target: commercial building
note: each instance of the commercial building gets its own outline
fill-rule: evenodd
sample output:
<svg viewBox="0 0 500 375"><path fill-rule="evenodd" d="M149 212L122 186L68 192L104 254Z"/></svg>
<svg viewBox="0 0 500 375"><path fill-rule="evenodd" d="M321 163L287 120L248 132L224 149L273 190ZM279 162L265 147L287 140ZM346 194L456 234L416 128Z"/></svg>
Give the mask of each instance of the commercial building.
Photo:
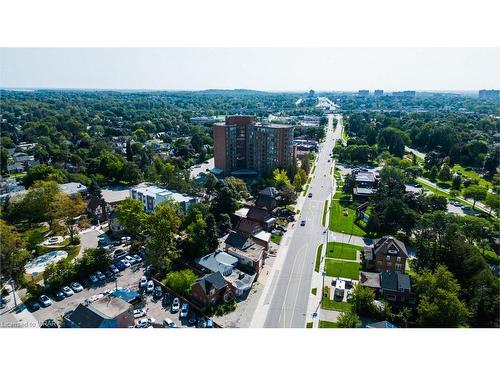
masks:
<svg viewBox="0 0 500 375"><path fill-rule="evenodd" d="M393 92L392 95L393 96L397 97L412 98L416 96L416 92L414 91L401 91L399 92Z"/></svg>
<svg viewBox="0 0 500 375"><path fill-rule="evenodd" d="M284 124L262 124L257 122L255 116L227 116L225 123L217 123L213 125L214 139L214 148L215 170L225 176L232 175L240 176L249 175L259 175L270 174L276 168L287 168L292 165L295 155L293 143L293 126Z"/></svg>
<svg viewBox="0 0 500 375"><path fill-rule="evenodd" d="M378 89L374 91L374 96L383 96L384 94L384 90Z"/></svg>
<svg viewBox="0 0 500 375"><path fill-rule="evenodd" d="M369 96L369 90L358 90L358 96L365 96L363 97Z"/></svg>

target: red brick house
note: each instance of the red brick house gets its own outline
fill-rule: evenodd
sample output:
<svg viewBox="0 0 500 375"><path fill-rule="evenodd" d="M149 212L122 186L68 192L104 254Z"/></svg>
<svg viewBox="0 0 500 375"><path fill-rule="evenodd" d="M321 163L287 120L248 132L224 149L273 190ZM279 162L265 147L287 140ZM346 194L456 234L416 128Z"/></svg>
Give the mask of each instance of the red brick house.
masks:
<svg viewBox="0 0 500 375"><path fill-rule="evenodd" d="M387 271L405 273L406 261L408 257L408 253L405 244L392 236L386 236L379 239L374 240L373 245L365 247L363 254L363 265L366 270L374 270L378 272L382 272Z"/></svg>
<svg viewBox="0 0 500 375"><path fill-rule="evenodd" d="M215 272L206 275L196 281L191 287L191 292L194 299L198 302L203 305L223 303L229 300L234 295L226 280L220 272Z"/></svg>

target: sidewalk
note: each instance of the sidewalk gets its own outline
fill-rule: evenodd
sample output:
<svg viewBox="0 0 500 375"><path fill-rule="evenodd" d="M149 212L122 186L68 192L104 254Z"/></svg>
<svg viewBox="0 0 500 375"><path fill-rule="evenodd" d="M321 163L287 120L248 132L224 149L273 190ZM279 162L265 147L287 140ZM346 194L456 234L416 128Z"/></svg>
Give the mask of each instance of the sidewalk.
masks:
<svg viewBox="0 0 500 375"><path fill-rule="evenodd" d="M0 314L0 328L38 328L39 324L33 315L27 310L26 306L22 303L21 299L15 291L15 296L17 303L17 310L15 307L13 294L11 293L7 298L6 296L7 301L6 306L2 310Z"/></svg>

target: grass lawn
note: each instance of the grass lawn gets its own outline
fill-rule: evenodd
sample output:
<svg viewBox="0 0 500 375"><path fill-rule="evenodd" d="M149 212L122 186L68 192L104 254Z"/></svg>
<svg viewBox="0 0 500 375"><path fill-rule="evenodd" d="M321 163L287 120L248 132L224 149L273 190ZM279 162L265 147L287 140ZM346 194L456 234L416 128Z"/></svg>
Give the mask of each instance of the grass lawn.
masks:
<svg viewBox="0 0 500 375"><path fill-rule="evenodd" d="M361 267L359 263L332 259L326 259L325 269L327 276L336 277L340 277L347 278L355 280L359 280L359 274Z"/></svg>
<svg viewBox="0 0 500 375"><path fill-rule="evenodd" d="M354 201L349 202L345 201L332 201L331 208L331 214L329 224L329 228L333 231L360 236L366 236L366 231L358 225L355 221L356 214L355 213L355 209L358 205L358 203ZM346 216L343 215L344 208L347 208L348 215Z"/></svg>
<svg viewBox="0 0 500 375"><path fill-rule="evenodd" d="M279 245L282 237L281 235L277 235L273 234L271 237L271 241L276 244Z"/></svg>
<svg viewBox="0 0 500 375"><path fill-rule="evenodd" d="M321 308L323 309L330 310L334 310L339 311L346 312L350 311L351 307L350 303L345 302L341 302L328 299L329 298L324 298L322 302Z"/></svg>
<svg viewBox="0 0 500 375"><path fill-rule="evenodd" d="M328 244L326 256L330 258L336 258L350 260L356 260L357 252L362 250L363 248L355 245L336 242L329 242Z"/></svg>
<svg viewBox="0 0 500 375"><path fill-rule="evenodd" d="M456 172L461 172L461 176L473 179L478 180L479 184L480 185L485 187L489 189L490 188L492 187L492 184L488 181L483 178L476 172L474 170L466 171L464 167L463 167L459 164L455 164L452 169L453 172L458 173Z"/></svg>
<svg viewBox="0 0 500 375"><path fill-rule="evenodd" d="M352 195L347 193L344 193L341 189L340 190L341 186L338 186L338 189L335 194L333 198L339 200L343 200L345 201L350 200L352 199Z"/></svg>
<svg viewBox="0 0 500 375"><path fill-rule="evenodd" d="M306 328L313 328L313 322L307 322L306 324Z"/></svg>
<svg viewBox="0 0 500 375"><path fill-rule="evenodd" d="M319 328L338 328L338 324L334 322L324 321L320 321L319 324Z"/></svg>
<svg viewBox="0 0 500 375"><path fill-rule="evenodd" d="M325 200L324 205L323 215L322 220L322 226L325 226L327 210L328 208L328 200Z"/></svg>
<svg viewBox="0 0 500 375"><path fill-rule="evenodd" d="M322 244L320 244L317 250L315 265L315 271L318 272L319 272L319 270L321 259L322 248Z"/></svg>
<svg viewBox="0 0 500 375"><path fill-rule="evenodd" d="M430 192L439 196L443 196L443 197L455 200L461 203L470 207L472 207L472 204L468 202L461 197L453 197L448 193L444 191L438 190L434 187L421 180L417 180L418 183L424 188L430 191Z"/></svg>

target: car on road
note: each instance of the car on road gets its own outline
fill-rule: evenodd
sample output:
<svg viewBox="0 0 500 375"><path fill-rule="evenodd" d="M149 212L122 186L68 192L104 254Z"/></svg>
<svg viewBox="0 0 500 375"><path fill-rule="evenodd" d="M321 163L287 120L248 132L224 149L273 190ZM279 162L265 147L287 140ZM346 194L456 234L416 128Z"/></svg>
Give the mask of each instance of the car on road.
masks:
<svg viewBox="0 0 500 375"><path fill-rule="evenodd" d="M146 309L142 309L144 308L140 309L134 309L134 318L136 319L141 318L145 316L146 316Z"/></svg>
<svg viewBox="0 0 500 375"><path fill-rule="evenodd" d="M150 279L147 283L146 290L147 293L153 293L154 289L154 282L151 280Z"/></svg>
<svg viewBox="0 0 500 375"><path fill-rule="evenodd" d="M301 220L300 224L301 226L305 226L306 224L306 220Z"/></svg>
<svg viewBox="0 0 500 375"><path fill-rule="evenodd" d="M162 296L162 290L161 286L157 285L159 286L156 286L154 292L154 296L156 299L160 299Z"/></svg>
<svg viewBox="0 0 500 375"><path fill-rule="evenodd" d="M61 287L61 292L67 297L68 297L74 294L74 292L70 287L66 286L65 285L62 289Z"/></svg>
<svg viewBox="0 0 500 375"><path fill-rule="evenodd" d="M140 279L139 284L139 288L141 288L141 289L146 287L148 282L146 276L142 276Z"/></svg>
<svg viewBox="0 0 500 375"><path fill-rule="evenodd" d="M62 301L65 297L64 293L60 291L56 292L55 291L54 297L55 301Z"/></svg>
<svg viewBox="0 0 500 375"><path fill-rule="evenodd" d="M165 318L163 322L163 326L166 328L177 328L177 326L171 319L167 318Z"/></svg>
<svg viewBox="0 0 500 375"><path fill-rule="evenodd" d="M180 308L180 302L179 298L174 298L174 299L171 306L171 311L174 313L178 312Z"/></svg>
<svg viewBox="0 0 500 375"><path fill-rule="evenodd" d="M97 281L99 281L97 276L94 274L92 274L89 278L89 279L91 283L91 284L95 284L99 282Z"/></svg>
<svg viewBox="0 0 500 375"><path fill-rule="evenodd" d="M312 198L313 194L311 192L308 194L308 198Z"/></svg>
<svg viewBox="0 0 500 375"><path fill-rule="evenodd" d="M52 300L47 296L45 295L41 295L38 301L39 301L40 305L44 307L47 307L51 305L52 304Z"/></svg>
<svg viewBox="0 0 500 375"><path fill-rule="evenodd" d="M26 305L28 309L28 311L32 312L36 311L40 309L40 304L38 302L34 301L30 301L26 303Z"/></svg>
<svg viewBox="0 0 500 375"><path fill-rule="evenodd" d="M76 293L83 291L83 287L80 283L76 282L72 282L70 285L71 289Z"/></svg>
<svg viewBox="0 0 500 375"><path fill-rule="evenodd" d="M183 303L181 308L180 315L181 318L186 318L188 316L189 312L189 305L187 303Z"/></svg>
<svg viewBox="0 0 500 375"><path fill-rule="evenodd" d="M95 276L99 279L97 280L102 281L106 279L106 277L101 271L97 271L95 274Z"/></svg>

